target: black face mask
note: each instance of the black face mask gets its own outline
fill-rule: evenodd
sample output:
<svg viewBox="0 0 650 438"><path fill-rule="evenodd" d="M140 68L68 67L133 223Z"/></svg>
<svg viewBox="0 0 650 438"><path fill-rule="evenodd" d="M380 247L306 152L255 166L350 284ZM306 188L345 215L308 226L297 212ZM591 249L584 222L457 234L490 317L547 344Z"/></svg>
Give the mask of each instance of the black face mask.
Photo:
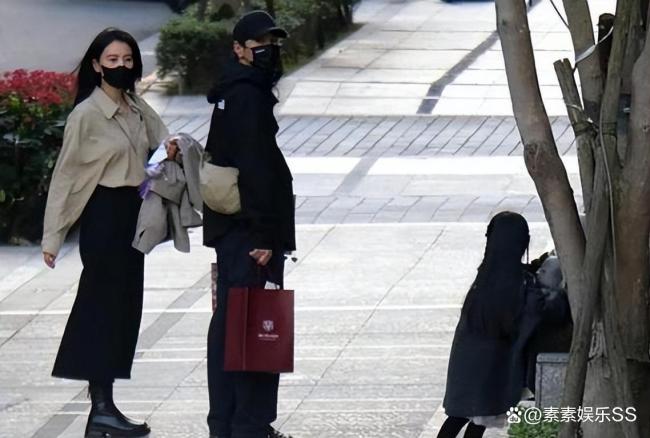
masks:
<svg viewBox="0 0 650 438"><path fill-rule="evenodd" d="M283 73L283 68L280 53L280 46L276 44L270 44L251 48L253 55L253 60L252 65L263 70L268 74L272 84L277 84Z"/></svg>
<svg viewBox="0 0 650 438"><path fill-rule="evenodd" d="M103 78L107 83L113 87L123 90L129 90L134 88L135 78L133 73L133 69L128 68L124 66L121 66L113 68L102 66Z"/></svg>

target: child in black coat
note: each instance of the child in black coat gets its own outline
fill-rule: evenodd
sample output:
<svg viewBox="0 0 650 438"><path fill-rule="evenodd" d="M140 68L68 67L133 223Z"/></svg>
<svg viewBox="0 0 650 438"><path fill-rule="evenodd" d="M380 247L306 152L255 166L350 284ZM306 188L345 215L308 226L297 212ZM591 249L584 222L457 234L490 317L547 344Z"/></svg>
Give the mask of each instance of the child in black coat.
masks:
<svg viewBox="0 0 650 438"><path fill-rule="evenodd" d="M487 426L504 426L508 409L517 405L520 400L529 375L527 355L527 344L542 321L560 319L568 313L568 303L565 295L543 293L534 276L521 261L530 241L528 225L523 216L512 212L503 212L496 215L488 224L485 254L475 279L465 299L453 341L448 370L446 391L443 405L448 416L439 433L437 438L454 438L467 423L464 438L481 438Z"/></svg>

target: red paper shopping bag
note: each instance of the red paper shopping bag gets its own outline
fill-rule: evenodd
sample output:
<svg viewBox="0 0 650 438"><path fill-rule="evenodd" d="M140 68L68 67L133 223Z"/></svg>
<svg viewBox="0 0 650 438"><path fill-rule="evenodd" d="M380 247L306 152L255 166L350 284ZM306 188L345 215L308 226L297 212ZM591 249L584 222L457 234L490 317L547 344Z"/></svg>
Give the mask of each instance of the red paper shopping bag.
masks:
<svg viewBox="0 0 650 438"><path fill-rule="evenodd" d="M293 372L294 362L294 291L256 288L230 288L226 314L225 352L224 371L250 371L279 373L284 372Z"/></svg>

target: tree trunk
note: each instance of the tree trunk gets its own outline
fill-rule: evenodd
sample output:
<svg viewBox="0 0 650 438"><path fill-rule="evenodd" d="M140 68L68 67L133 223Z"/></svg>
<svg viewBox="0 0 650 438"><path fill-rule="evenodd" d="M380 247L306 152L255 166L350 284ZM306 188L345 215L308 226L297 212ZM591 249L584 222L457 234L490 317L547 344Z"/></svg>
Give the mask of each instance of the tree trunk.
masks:
<svg viewBox="0 0 650 438"><path fill-rule="evenodd" d="M562 161L559 156L550 125L542 100L535 67L533 52L528 25L525 3L511 0L496 0L497 27L501 40L509 87L516 121L524 146L524 156L528 170L534 182L543 206L563 269L564 277L567 281L570 301L574 318L580 307L578 292L584 256L585 240L572 190Z"/></svg>
<svg viewBox="0 0 650 438"><path fill-rule="evenodd" d="M575 330L565 388L564 406L613 407L636 407L638 419L636 423L587 423L583 425L584 436L589 438L650 437L650 396L649 325L650 251L648 246L650 233L650 88L646 85L650 74L650 40L646 45L630 76L630 67L639 55L640 35L646 31L650 11L639 12L640 5L648 6L645 0L618 1L613 35L579 64L584 111L567 61L556 65L572 125L576 133L587 216L587 241L577 223L577 210L564 168L559 158L539 91L524 2L509 0L496 0L497 22L516 121L523 141L526 163L542 202L568 285ZM577 56L594 44L586 0L566 0L565 5ZM602 319L603 334L593 339L604 339L604 348L588 361L593 322L599 314ZM631 91L632 99L628 146L628 121L622 116L621 93ZM576 424L563 423L561 438L574 438L576 431ZM597 124L599 133L595 136L590 122ZM602 16L600 24L613 21ZM595 151L595 170L594 159L588 151Z"/></svg>
<svg viewBox="0 0 650 438"><path fill-rule="evenodd" d="M641 361L648 361L648 349L650 345L648 295L650 280L648 276L648 262L650 258L648 243L650 232L650 165L650 89L647 82L650 75L650 32L648 32L645 47L641 55L635 63L632 80L632 102L630 122L629 145L619 184L620 201L616 216L618 268L618 293L617 298L621 309L620 320L626 322L623 327L623 335L627 342L627 357Z"/></svg>

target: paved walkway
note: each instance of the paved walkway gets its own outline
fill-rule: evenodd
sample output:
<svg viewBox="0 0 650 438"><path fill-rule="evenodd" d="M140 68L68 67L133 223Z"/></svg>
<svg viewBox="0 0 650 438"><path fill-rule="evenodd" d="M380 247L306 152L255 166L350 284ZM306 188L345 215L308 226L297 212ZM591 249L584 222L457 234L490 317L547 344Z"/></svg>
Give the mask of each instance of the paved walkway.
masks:
<svg viewBox="0 0 650 438"><path fill-rule="evenodd" d="M277 138L294 174L297 203L299 262L288 265L287 286L297 290L297 328L296 373L282 376L278 426L298 438L364 437L433 438L445 417L441 407L449 350L460 306L482 255L486 222L498 210L509 209L524 213L531 223L533 256L551 245L541 206L521 158L522 148L514 120L506 111L476 112L502 81L488 60L498 52L490 39L493 31L493 3L443 3L432 0L364 0L358 16L369 24L281 83L280 93L288 102L279 113L281 130ZM81 437L89 405L83 383L50 378L51 365L76 291L81 265L74 237L66 245L55 271L43 267L39 248L0 247L0 438L51 437ZM192 232L193 252L180 255L167 243L146 258L145 309L132 381L117 383L117 400L129 415L147 419L155 430L151 438L205 437L207 407L205 338L210 317L209 266L215 254L201 245L201 230ZM211 109L202 96L168 97L150 90L145 96L163 116L171 131L184 131L205 142ZM580 204L574 141L566 116L552 116L553 130ZM535 38L552 47L563 38L544 1L530 15L550 20ZM467 91L471 99L484 92L482 103L446 104L463 100ZM364 67L342 67L339 63L354 62L368 61ZM504 437L504 430L489 430L485 438ZM450 63L431 68L431 62L449 57ZM331 89L332 95L317 95Z"/></svg>
<svg viewBox="0 0 650 438"><path fill-rule="evenodd" d="M433 437L439 424L449 348L463 296L481 259L485 223L330 225L299 226L299 262L288 267L287 286L297 290L296 329L297 333L296 372L282 377L278 426L298 437ZM74 295L81 267L76 244L69 244L55 271L42 267L38 248L16 249L9 259L2 250L3 279L0 300L0 437L80 438L89 406L83 383L50 378L53 360ZM192 254L179 254L169 244L158 248L146 260L145 309L132 381L117 384L116 395L120 405L131 415L148 419L154 430L152 437L205 437L207 404L205 335L210 318L209 265L213 253L200 246L200 233L194 233ZM545 224L532 224L533 236L532 254L540 253L549 243Z"/></svg>
<svg viewBox="0 0 650 438"><path fill-rule="evenodd" d="M293 74L290 80L294 85L282 109L282 114L347 115L393 115L422 114L445 115L513 115L502 56L497 34L494 2L466 1L445 2L430 0L403 1L372 0L363 2L356 19L366 24L362 29L329 49L319 58ZM529 17L542 94L549 115L567 115L552 63L561 58L573 59L572 46L569 33L548 0L535 1ZM589 3L594 15L614 10L612 0L596 0Z"/></svg>

